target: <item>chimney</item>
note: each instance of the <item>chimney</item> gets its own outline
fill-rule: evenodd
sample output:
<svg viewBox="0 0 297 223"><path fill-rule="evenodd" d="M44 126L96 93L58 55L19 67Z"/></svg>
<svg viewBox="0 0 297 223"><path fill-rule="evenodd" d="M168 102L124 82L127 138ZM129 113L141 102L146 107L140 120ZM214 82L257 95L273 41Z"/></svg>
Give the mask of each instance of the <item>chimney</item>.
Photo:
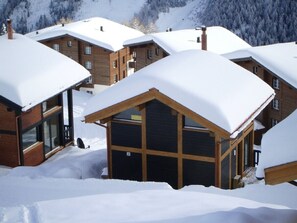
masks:
<svg viewBox="0 0 297 223"><path fill-rule="evenodd" d="M12 40L13 38L13 31L11 21L12 23L11 19L7 19L7 29L8 39Z"/></svg>
<svg viewBox="0 0 297 223"><path fill-rule="evenodd" d="M100 26L100 31L104 32L103 26Z"/></svg>
<svg viewBox="0 0 297 223"><path fill-rule="evenodd" d="M201 43L201 49L206 51L207 49L207 41L206 28L207 27L203 26L202 26L201 30L202 28Z"/></svg>

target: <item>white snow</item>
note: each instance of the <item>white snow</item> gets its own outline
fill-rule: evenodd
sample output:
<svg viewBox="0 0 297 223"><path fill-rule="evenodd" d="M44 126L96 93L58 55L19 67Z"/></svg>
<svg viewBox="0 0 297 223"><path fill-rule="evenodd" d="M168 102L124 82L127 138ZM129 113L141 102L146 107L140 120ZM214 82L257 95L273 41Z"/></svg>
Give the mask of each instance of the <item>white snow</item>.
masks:
<svg viewBox="0 0 297 223"><path fill-rule="evenodd" d="M69 58L25 36L18 34L14 34L14 38L12 40L8 40L7 35L0 36L0 59L1 63L0 70L0 95L20 106L21 106L23 111L27 110L47 99L79 83L90 76L90 73L83 67Z"/></svg>
<svg viewBox="0 0 297 223"><path fill-rule="evenodd" d="M296 135L297 127L296 123L297 121L297 110L290 115L285 119L272 128L264 134L261 143L261 153L258 166L256 175L260 178L264 178L264 169L267 168L284 164L297 161L297 149L296 147L297 143L297 139Z"/></svg>
<svg viewBox="0 0 297 223"><path fill-rule="evenodd" d="M207 223L218 222L230 222L248 223L252 222L295 223L297 219L297 205L296 196L297 188L289 184L283 184L275 186L267 186L263 184L255 184L234 190L222 190L217 188L194 185L186 187L180 190L173 190L167 183L125 181L119 180L107 180L97 179L106 163L106 146L101 142L105 142L105 129L93 124L85 126L82 132L81 128L84 124L78 121L82 116L85 105L85 100L92 96L82 92L74 92L74 98L76 123L75 128L76 137L84 137L86 144L92 142L89 149L79 149L74 146L65 149L58 153L41 165L36 167L19 167L12 169L0 167L0 222L6 223L59 222L89 222L154 222L158 223L197 222ZM92 133L96 129L98 135L94 141ZM90 131L83 131L90 127Z"/></svg>
<svg viewBox="0 0 297 223"><path fill-rule="evenodd" d="M297 88L297 65L296 67L297 61L297 44L294 42L290 42L288 43L281 43L263 46L253 47L236 51L225 55L223 55L227 58L231 60L240 60L253 59L274 74L294 87Z"/></svg>
<svg viewBox="0 0 297 223"><path fill-rule="evenodd" d="M195 50L190 50L174 54L152 64L131 75L108 89L97 95L89 101L85 112L85 116L136 96L147 91L152 88L156 88L162 93L189 109L220 127L236 137L236 133L240 132L244 127L252 121L267 104L271 101L274 96L273 89L254 75L225 58L207 51Z"/></svg>
<svg viewBox="0 0 297 223"><path fill-rule="evenodd" d="M114 52L119 50L123 48L123 42L129 39L138 37L143 35L141 32L124 25L114 22L110 20L98 17L91 18L82 20L62 25L60 24L39 30L36 32L32 32L25 35L37 41L60 37L65 35L69 35L93 44L109 50ZM101 32L101 26L104 29Z"/></svg>
<svg viewBox="0 0 297 223"><path fill-rule="evenodd" d="M201 29L185 29L183 30L179 30L168 32L164 32L149 34L133 39L125 41L124 45L138 45L143 44L149 42L154 42L164 49L167 53L171 54L186 50L195 49L201 49L201 37L202 32ZM218 54L222 54L230 52L241 49L249 48L251 46L236 35L230 31L222 27L218 26L214 26L212 27L207 27L206 33L207 35L207 50ZM197 37L200 37L200 43L197 42Z"/></svg>

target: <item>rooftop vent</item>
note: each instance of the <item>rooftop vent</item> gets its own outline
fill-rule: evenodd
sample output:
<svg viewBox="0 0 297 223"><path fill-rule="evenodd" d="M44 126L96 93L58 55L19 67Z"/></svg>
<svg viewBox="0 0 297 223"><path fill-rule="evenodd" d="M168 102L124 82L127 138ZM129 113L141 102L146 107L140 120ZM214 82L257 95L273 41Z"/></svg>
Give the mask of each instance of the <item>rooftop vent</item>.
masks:
<svg viewBox="0 0 297 223"><path fill-rule="evenodd" d="M104 32L103 26L100 26L100 31Z"/></svg>

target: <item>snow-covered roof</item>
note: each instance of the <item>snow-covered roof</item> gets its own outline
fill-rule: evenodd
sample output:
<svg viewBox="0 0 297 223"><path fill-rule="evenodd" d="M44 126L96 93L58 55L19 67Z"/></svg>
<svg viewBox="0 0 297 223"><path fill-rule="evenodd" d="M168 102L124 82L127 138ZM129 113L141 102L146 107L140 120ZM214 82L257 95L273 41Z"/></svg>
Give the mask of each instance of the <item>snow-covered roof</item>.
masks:
<svg viewBox="0 0 297 223"><path fill-rule="evenodd" d="M254 119L257 114L271 101L274 96L273 89L253 74L225 58L216 54L207 51L197 50L190 50L174 54L156 62L142 69L126 78L95 96L89 101L84 114L85 116L119 103L148 91L150 89L155 88L172 99L230 133L235 135Z"/></svg>
<svg viewBox="0 0 297 223"><path fill-rule="evenodd" d="M165 50L168 54L172 54L178 52L186 50L195 49L201 49L201 37L202 31L199 29L187 29L183 30L179 30L168 32L164 32L149 34L136 38L125 41L124 45L130 46L143 44L153 42L157 44ZM207 35L207 50L215 53L220 54L226 53L241 49L250 47L250 45L233 33L226 29L222 27L216 26L211 27L207 27L206 33ZM200 41L198 44L197 39L200 36Z"/></svg>
<svg viewBox="0 0 297 223"><path fill-rule="evenodd" d="M71 59L25 36L18 34L14 34L13 40L9 40L6 35L0 36L0 59L1 63L0 70L0 95L5 98L18 105L25 111L55 95L77 84L90 76L90 73L83 67Z"/></svg>
<svg viewBox="0 0 297 223"><path fill-rule="evenodd" d="M234 61L239 60L244 60L253 59L259 63L274 74L288 83L297 89L297 44L294 42L290 42L288 43L281 43L263 46L258 46L240 50L230 53L223 55L227 58Z"/></svg>
<svg viewBox="0 0 297 223"><path fill-rule="evenodd" d="M297 161L297 139L296 135L297 129L297 109L292 114L265 133L262 139L261 144L261 153L259 162L259 166L257 168L256 176L260 178L264 178L264 169L267 168L284 164Z"/></svg>
<svg viewBox="0 0 297 223"><path fill-rule="evenodd" d="M69 35L101 47L114 52L124 48L123 45L124 41L129 39L138 37L144 34L136 30L112 21L99 17L95 17L63 25L61 24L35 31L27 34L27 36L37 41L41 41L66 35Z"/></svg>

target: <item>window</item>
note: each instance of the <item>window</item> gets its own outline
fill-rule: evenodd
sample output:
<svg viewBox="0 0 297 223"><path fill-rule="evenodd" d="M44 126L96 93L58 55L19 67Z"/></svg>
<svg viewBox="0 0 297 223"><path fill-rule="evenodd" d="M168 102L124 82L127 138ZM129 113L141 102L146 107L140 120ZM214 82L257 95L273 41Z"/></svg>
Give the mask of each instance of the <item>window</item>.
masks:
<svg viewBox="0 0 297 223"><path fill-rule="evenodd" d="M258 67L257 66L253 66L252 72L255 74L259 73L258 72Z"/></svg>
<svg viewBox="0 0 297 223"><path fill-rule="evenodd" d="M161 48L157 47L155 49L155 55L158 56L159 56L159 53L160 49Z"/></svg>
<svg viewBox="0 0 297 223"><path fill-rule="evenodd" d="M90 55L92 53L92 49L91 46L86 46L85 49L85 53L86 55Z"/></svg>
<svg viewBox="0 0 297 223"><path fill-rule="evenodd" d="M135 108L131 108L127 110L117 114L114 117L114 119L118 120L127 121L141 121L141 112Z"/></svg>
<svg viewBox="0 0 297 223"><path fill-rule="evenodd" d="M114 76L114 83L118 82L118 75L116 73Z"/></svg>
<svg viewBox="0 0 297 223"><path fill-rule="evenodd" d="M86 61L85 64L85 68L89 70L93 69L92 68L92 63L90 61Z"/></svg>
<svg viewBox="0 0 297 223"><path fill-rule="evenodd" d="M60 51L60 47L59 44L53 44L53 49L59 52Z"/></svg>
<svg viewBox="0 0 297 223"><path fill-rule="evenodd" d="M273 99L272 104L273 109L278 110L280 109L280 104L278 99Z"/></svg>
<svg viewBox="0 0 297 223"><path fill-rule="evenodd" d="M187 117L184 117L184 127L189 128L205 129L206 129L205 127L191 119Z"/></svg>
<svg viewBox="0 0 297 223"><path fill-rule="evenodd" d="M274 119L271 119L271 127L272 127L278 124L278 120Z"/></svg>
<svg viewBox="0 0 297 223"><path fill-rule="evenodd" d="M72 47L72 41L70 39L68 42L67 40L67 45L68 47Z"/></svg>
<svg viewBox="0 0 297 223"><path fill-rule="evenodd" d="M273 80L272 85L274 89L280 89L280 84L279 79L275 78L273 78Z"/></svg>
<svg viewBox="0 0 297 223"><path fill-rule="evenodd" d="M127 77L126 76L126 72L127 71L123 70L123 78Z"/></svg>
<svg viewBox="0 0 297 223"><path fill-rule="evenodd" d="M149 49L147 51L147 57L148 59L152 59L152 51L153 50Z"/></svg>
<svg viewBox="0 0 297 223"><path fill-rule="evenodd" d="M49 153L50 152L54 149L58 147L60 145L59 128L60 127L59 120L59 116L56 116L52 118L43 123L44 135L44 144L45 154Z"/></svg>
<svg viewBox="0 0 297 223"><path fill-rule="evenodd" d="M35 127L31 129L22 134L22 138L23 148L22 146L23 150L24 150L36 143L38 140L38 127Z"/></svg>
<svg viewBox="0 0 297 223"><path fill-rule="evenodd" d="M90 76L86 81L87 84L92 84L93 80L92 82L92 76Z"/></svg>
<svg viewBox="0 0 297 223"><path fill-rule="evenodd" d="M117 68L117 60L115 60L114 62L113 60L112 66L113 68Z"/></svg>
<svg viewBox="0 0 297 223"><path fill-rule="evenodd" d="M246 170L251 164L251 159L250 155L251 149L251 138L249 133L244 139L244 160L243 158L244 164L244 170Z"/></svg>
<svg viewBox="0 0 297 223"><path fill-rule="evenodd" d="M126 60L124 55L122 58L122 63L125 64Z"/></svg>
<svg viewBox="0 0 297 223"><path fill-rule="evenodd" d="M136 52L137 51L133 51L132 56L135 61L136 59L136 55L137 57Z"/></svg>

